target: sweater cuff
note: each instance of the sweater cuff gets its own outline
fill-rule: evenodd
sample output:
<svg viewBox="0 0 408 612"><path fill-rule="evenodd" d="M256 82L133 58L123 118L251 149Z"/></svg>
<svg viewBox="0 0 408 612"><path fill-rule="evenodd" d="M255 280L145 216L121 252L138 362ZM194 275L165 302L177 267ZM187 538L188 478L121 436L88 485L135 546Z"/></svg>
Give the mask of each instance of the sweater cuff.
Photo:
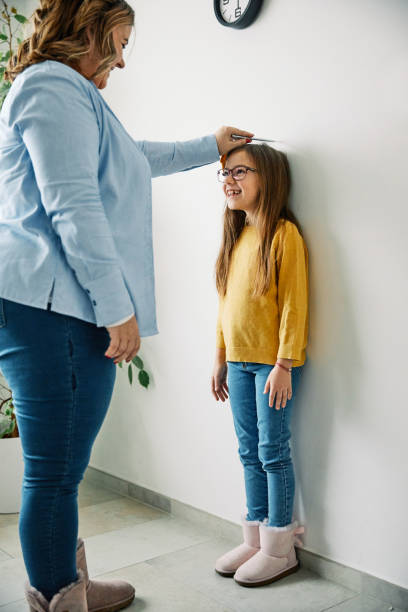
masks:
<svg viewBox="0 0 408 612"><path fill-rule="evenodd" d="M281 358L284 359L290 359L296 361L300 361L302 356L302 350L294 348L292 344L280 344L277 356L277 359Z"/></svg>

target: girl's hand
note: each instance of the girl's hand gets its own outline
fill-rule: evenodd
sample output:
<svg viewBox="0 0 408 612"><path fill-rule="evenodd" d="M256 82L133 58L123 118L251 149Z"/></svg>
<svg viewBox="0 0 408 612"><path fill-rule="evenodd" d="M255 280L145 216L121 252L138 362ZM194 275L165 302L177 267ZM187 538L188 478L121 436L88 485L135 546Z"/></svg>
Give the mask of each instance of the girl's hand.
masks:
<svg viewBox="0 0 408 612"><path fill-rule="evenodd" d="M226 362L215 362L211 380L211 387L212 393L217 401L220 399L224 402L228 397L229 389L226 381L227 379L227 373L228 367Z"/></svg>
<svg viewBox="0 0 408 612"><path fill-rule="evenodd" d="M237 147L242 145L246 141L242 139L236 140L230 138L232 134L242 135L247 137L249 142L254 135L255 134L245 131L241 130L237 128L228 126L223 126L217 130L215 134L217 142L219 152L221 156L228 153L228 152Z"/></svg>
<svg viewBox="0 0 408 612"><path fill-rule="evenodd" d="M292 398L292 394L291 373L284 370L278 366L275 366L271 371L266 382L263 394L269 392L269 406L272 408L276 397L275 408L278 410L286 406L287 401Z"/></svg>
<svg viewBox="0 0 408 612"><path fill-rule="evenodd" d="M116 364L124 360L128 363L135 357L140 348L141 340L140 338L138 325L135 315L130 320L120 325L112 327L107 327L111 341L109 346L105 354L106 357L114 359L114 363Z"/></svg>

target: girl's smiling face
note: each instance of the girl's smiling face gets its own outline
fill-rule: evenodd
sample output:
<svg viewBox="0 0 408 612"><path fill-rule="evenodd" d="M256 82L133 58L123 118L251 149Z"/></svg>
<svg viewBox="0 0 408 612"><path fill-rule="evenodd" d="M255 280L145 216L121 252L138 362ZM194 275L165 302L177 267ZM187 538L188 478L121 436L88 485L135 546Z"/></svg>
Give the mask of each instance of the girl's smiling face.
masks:
<svg viewBox="0 0 408 612"><path fill-rule="evenodd" d="M242 210L246 212L249 222L253 221L254 214L257 208L259 195L260 191L258 173L249 170L242 180L235 180L230 174L226 179L225 183L223 183L223 189L226 199L228 208L232 210ZM240 150L229 155L225 165L225 169L233 169L240 165L252 168L256 168L254 162L245 150Z"/></svg>

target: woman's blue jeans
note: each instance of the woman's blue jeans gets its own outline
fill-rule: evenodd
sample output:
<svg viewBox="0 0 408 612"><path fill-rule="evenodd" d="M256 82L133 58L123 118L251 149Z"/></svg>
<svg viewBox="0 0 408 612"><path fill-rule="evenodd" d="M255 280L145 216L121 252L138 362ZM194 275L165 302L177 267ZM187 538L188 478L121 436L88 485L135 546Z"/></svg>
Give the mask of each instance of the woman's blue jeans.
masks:
<svg viewBox="0 0 408 612"><path fill-rule="evenodd" d="M276 411L275 404L269 408L269 393L263 394L267 379L274 366L249 362L232 362L228 361L228 382L230 402L239 446L239 456L243 465L248 512L246 516L247 520L263 520L268 517L268 526L284 526L291 523L292 519L295 485L295 479L289 441L291 436L290 425L292 409L303 366L293 367L292 372L292 399L287 402L285 407Z"/></svg>
<svg viewBox="0 0 408 612"><path fill-rule="evenodd" d="M48 600L63 587L77 579L76 562L76 547L78 527L77 490L90 458L92 446L106 414L112 395L117 367L103 355L110 343L108 331L76 318L24 305L0 297L0 367L12 391L24 456L25 465L19 526L21 545L29 580Z"/></svg>

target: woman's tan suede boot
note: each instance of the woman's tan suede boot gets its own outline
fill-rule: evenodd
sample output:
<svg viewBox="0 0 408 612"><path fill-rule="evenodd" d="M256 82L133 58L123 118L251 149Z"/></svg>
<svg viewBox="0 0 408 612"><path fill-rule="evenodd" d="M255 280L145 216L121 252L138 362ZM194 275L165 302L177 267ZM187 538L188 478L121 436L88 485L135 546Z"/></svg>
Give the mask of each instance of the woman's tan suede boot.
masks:
<svg viewBox="0 0 408 612"><path fill-rule="evenodd" d="M30 612L88 612L86 596L86 589L85 578L82 572L78 571L78 581L65 587L55 594L49 603L40 592L32 586L27 585L25 590L26 596L29 606Z"/></svg>
<svg viewBox="0 0 408 612"><path fill-rule="evenodd" d="M247 561L260 550L260 538L259 531L260 521L247 521L244 515L242 516L243 536L244 542L230 551L221 556L216 562L215 567L215 571L222 576L227 577L233 577L239 566Z"/></svg>
<svg viewBox="0 0 408 612"><path fill-rule="evenodd" d="M239 585L249 587L263 586L284 577L296 571L299 567L295 551L295 544L302 547L302 542L297 536L304 532L304 526L298 526L297 520L289 525L282 527L278 527L268 526L264 524L260 525L260 551L255 554L245 563L241 565L235 574L234 579Z"/></svg>
<svg viewBox="0 0 408 612"><path fill-rule="evenodd" d="M80 537L77 543L77 568L81 570L84 574L86 587L86 595L88 607L88 612L116 612L125 608L131 604L135 596L135 590L132 585L124 581L118 580L107 581L97 580L90 580L88 574L84 543Z"/></svg>

